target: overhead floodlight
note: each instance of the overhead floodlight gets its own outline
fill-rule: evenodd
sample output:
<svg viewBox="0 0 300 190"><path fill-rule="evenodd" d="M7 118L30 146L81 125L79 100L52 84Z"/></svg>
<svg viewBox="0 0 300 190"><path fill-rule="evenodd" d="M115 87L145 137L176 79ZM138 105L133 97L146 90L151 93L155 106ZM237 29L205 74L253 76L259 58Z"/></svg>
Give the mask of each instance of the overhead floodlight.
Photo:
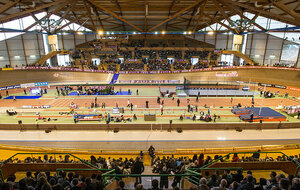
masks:
<svg viewBox="0 0 300 190"><path fill-rule="evenodd" d="M208 35L213 35L214 33L214 31L210 31L209 30Z"/></svg>
<svg viewBox="0 0 300 190"><path fill-rule="evenodd" d="M99 30L98 33L98 34L102 36L104 33L104 31L103 30Z"/></svg>
<svg viewBox="0 0 300 190"><path fill-rule="evenodd" d="M164 31L162 31L161 34L163 34L163 35L167 33Z"/></svg>

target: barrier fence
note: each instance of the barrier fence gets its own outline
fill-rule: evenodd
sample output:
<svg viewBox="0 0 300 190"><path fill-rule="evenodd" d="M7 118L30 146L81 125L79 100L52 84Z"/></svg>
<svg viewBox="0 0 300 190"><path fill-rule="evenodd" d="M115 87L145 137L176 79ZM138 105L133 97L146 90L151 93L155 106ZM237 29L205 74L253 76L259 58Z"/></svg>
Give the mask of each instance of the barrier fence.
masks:
<svg viewBox="0 0 300 190"><path fill-rule="evenodd" d="M198 69L183 70L169 71L121 71L118 73L123 74L157 74L176 73L199 72L204 71L224 70L233 69L268 69L287 70L300 71L300 68L295 68L279 67L275 67L255 66L229 66L227 67L217 67ZM14 67L12 68L2 69L2 71L21 70L57 70L68 71L87 72L108 73L116 73L113 71L100 70L86 69L75 68L63 67Z"/></svg>

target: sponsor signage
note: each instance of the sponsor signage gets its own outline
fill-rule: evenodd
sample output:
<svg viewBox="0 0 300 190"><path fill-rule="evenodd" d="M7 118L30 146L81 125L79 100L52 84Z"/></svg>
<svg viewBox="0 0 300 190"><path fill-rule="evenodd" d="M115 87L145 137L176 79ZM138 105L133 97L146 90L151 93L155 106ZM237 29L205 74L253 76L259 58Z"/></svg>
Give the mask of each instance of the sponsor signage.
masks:
<svg viewBox="0 0 300 190"><path fill-rule="evenodd" d="M33 86L48 86L48 82L37 82L33 84L35 85Z"/></svg>
<svg viewBox="0 0 300 190"><path fill-rule="evenodd" d="M216 73L216 77L238 77L238 73L235 71L231 71L233 72L218 72Z"/></svg>
<svg viewBox="0 0 300 190"><path fill-rule="evenodd" d="M21 85L14 85L10 86L0 87L0 90L5 90L14 89L21 88Z"/></svg>
<svg viewBox="0 0 300 190"><path fill-rule="evenodd" d="M25 84L21 84L21 88L27 88L34 87L34 83L27 83Z"/></svg>
<svg viewBox="0 0 300 190"><path fill-rule="evenodd" d="M300 92L300 88L292 87L287 87L288 91L289 90Z"/></svg>
<svg viewBox="0 0 300 190"><path fill-rule="evenodd" d="M258 83L259 86L273 87L276 88L287 89L287 87L283 85L267 84L265 83Z"/></svg>
<svg viewBox="0 0 300 190"><path fill-rule="evenodd" d="M176 84L180 83L180 80L119 80L119 83L122 84Z"/></svg>

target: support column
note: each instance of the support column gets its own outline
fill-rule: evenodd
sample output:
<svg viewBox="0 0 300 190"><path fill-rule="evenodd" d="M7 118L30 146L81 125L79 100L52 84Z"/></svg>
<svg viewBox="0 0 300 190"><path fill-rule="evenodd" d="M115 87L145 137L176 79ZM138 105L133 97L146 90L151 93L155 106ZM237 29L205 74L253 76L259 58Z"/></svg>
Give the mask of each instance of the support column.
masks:
<svg viewBox="0 0 300 190"><path fill-rule="evenodd" d="M76 38L75 34L73 34L74 42L74 50L76 47Z"/></svg>
<svg viewBox="0 0 300 190"><path fill-rule="evenodd" d="M21 35L21 38L23 49L24 54L25 58L25 62L27 66L28 64L28 62L26 53L26 49L25 48L23 35Z"/></svg>
<svg viewBox="0 0 300 190"><path fill-rule="evenodd" d="M87 41L87 35L85 33L84 37L85 35L85 44Z"/></svg>
<svg viewBox="0 0 300 190"><path fill-rule="evenodd" d="M12 64L10 54L8 45L6 37L5 36L5 41L7 53L9 61L10 67L12 67Z"/></svg>
<svg viewBox="0 0 300 190"><path fill-rule="evenodd" d="M298 64L300 68L299 62L300 60L300 47L299 45L298 57L294 67L297 68L298 68Z"/></svg>
<svg viewBox="0 0 300 190"><path fill-rule="evenodd" d="M228 34L227 36L226 47L226 51L228 48L229 36Z"/></svg>
<svg viewBox="0 0 300 190"><path fill-rule="evenodd" d="M265 60L266 54L268 43L269 38L269 34L267 34L267 36L266 40L264 53L263 60L263 66L265 64Z"/></svg>
<svg viewBox="0 0 300 190"><path fill-rule="evenodd" d="M251 57L252 50L253 42L254 34L252 34L250 48L248 57Z"/></svg>
<svg viewBox="0 0 300 190"><path fill-rule="evenodd" d="M65 50L64 41L64 35L61 35L62 43L62 49Z"/></svg>
<svg viewBox="0 0 300 190"><path fill-rule="evenodd" d="M215 48L216 50L217 37L217 33L215 33L215 37L214 42Z"/></svg>
<svg viewBox="0 0 300 190"><path fill-rule="evenodd" d="M41 52L40 47L38 34L36 34L37 43L38 47L39 58L41 58Z"/></svg>
<svg viewBox="0 0 300 190"><path fill-rule="evenodd" d="M279 58L279 63L281 60L281 58L284 45L285 37L284 35L282 42L280 53Z"/></svg>

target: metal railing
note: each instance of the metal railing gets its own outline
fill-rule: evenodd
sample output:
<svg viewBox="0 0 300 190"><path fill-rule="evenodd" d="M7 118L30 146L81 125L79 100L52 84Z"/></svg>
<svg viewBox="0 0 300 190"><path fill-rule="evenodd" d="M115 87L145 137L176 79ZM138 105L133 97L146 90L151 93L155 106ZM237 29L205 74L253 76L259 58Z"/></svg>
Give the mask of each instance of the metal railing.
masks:
<svg viewBox="0 0 300 190"><path fill-rule="evenodd" d="M95 169L96 170L101 172L103 170L97 167L99 166L97 166L92 164L87 161L80 158L70 153L46 153L40 152L42 153L17 153L13 155L7 159L5 161L1 162L1 167L3 166L13 160L13 158L19 155L31 155L29 156L33 157L33 155L54 155L54 159L56 155L62 155L66 156L67 155L74 158L74 160L76 159L82 163L83 164ZM3 173L2 172L1 168L0 169L0 176L2 181L4 181Z"/></svg>

